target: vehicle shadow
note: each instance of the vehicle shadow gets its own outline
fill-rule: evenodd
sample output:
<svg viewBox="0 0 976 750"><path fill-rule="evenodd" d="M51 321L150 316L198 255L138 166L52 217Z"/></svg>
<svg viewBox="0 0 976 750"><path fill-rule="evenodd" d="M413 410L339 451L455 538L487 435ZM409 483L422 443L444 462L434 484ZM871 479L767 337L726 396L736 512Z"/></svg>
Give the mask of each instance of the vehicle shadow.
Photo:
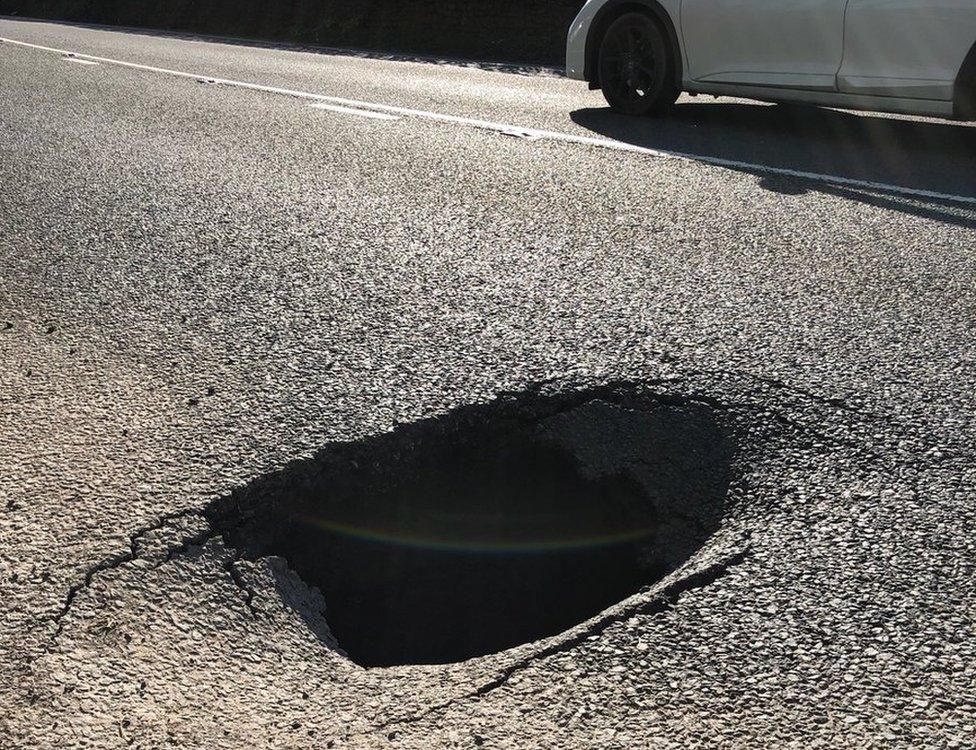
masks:
<svg viewBox="0 0 976 750"><path fill-rule="evenodd" d="M606 108L584 108L570 113L573 122L595 133L633 145L679 153L691 159L720 159L735 163L722 166L759 176L762 187L780 193L822 192L947 223L976 226L976 208L972 204L904 195L893 191L769 174L763 167L813 173L976 199L976 128L968 124L868 115L815 107L734 102L689 102L676 105L670 117L650 120L617 114Z"/></svg>

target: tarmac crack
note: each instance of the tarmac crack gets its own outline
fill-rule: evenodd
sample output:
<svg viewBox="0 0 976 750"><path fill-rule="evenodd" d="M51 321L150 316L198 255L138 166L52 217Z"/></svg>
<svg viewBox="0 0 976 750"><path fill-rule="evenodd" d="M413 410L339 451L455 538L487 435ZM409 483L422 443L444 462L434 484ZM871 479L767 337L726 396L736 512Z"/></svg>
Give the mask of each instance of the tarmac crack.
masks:
<svg viewBox="0 0 976 750"><path fill-rule="evenodd" d="M234 583L245 595L244 603L254 619L259 619L260 614L260 610L255 606L254 602L256 595L254 589L248 585L245 578L237 567L237 563L243 558L241 552L236 552L224 562L223 567ZM221 538L224 544L230 549L228 542L222 535Z"/></svg>
<svg viewBox="0 0 976 750"><path fill-rule="evenodd" d="M415 715L401 718L393 718L379 724L361 736L419 722L437 713L469 700L480 699L505 686L514 676L546 658L568 651L601 634L614 624L636 615L661 613L675 605L682 594L708 586L729 574L730 570L745 562L751 554L751 532L745 532L742 547L724 558L665 586L650 599L638 601L599 617L567 639L560 640L525 657L508 666L496 677L468 692L433 706Z"/></svg>
<svg viewBox="0 0 976 750"><path fill-rule="evenodd" d="M204 545L209 541L222 538L219 534L214 534L212 529L208 526L198 534L192 536L185 539L178 545L169 549L164 557L158 562L151 566L150 570L156 570L167 564L180 555L188 553L191 547Z"/></svg>
<svg viewBox="0 0 976 750"><path fill-rule="evenodd" d="M150 533L160 530L173 521L199 514L191 510L185 510L158 517L154 522L138 529L129 535L129 548L123 552L104 559L86 569L81 580L70 587L60 609L52 618L55 629L48 641L45 651L49 652L53 649L64 629L65 619L70 612L79 594L91 587L97 574L116 569L139 558L139 549L141 541ZM191 543L185 540L177 549L187 546ZM172 550L167 555L167 559L173 559L170 555L174 554Z"/></svg>
<svg viewBox="0 0 976 750"><path fill-rule="evenodd" d="M767 386L775 390L781 391L799 396L819 405L839 409L873 422L880 421L890 422L890 417L866 409L861 405L851 404L851 399L843 397L822 395L804 387L792 384L781 378L749 372L724 370L726 369L705 369L687 370L674 380L679 381L692 378L718 376L724 378L736 378L750 380L756 383Z"/></svg>

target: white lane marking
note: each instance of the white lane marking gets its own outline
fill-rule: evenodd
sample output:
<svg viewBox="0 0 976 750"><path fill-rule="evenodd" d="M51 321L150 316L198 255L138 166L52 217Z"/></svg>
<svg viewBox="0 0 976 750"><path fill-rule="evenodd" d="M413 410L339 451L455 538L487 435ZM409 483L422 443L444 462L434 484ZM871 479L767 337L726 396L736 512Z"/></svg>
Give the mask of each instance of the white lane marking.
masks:
<svg viewBox="0 0 976 750"><path fill-rule="evenodd" d="M533 131L515 126L513 126L507 129L499 131L502 135L511 137L529 140L536 140L540 139L540 135Z"/></svg>
<svg viewBox="0 0 976 750"><path fill-rule="evenodd" d="M100 64L99 62L92 60L84 59L73 56L65 57L65 61L71 62L76 64L92 66L96 66Z"/></svg>
<svg viewBox="0 0 976 750"><path fill-rule="evenodd" d="M312 108L324 110L342 114L346 114L382 120L395 121L401 119L394 115L382 112L342 106L321 102L309 105Z"/></svg>
<svg viewBox="0 0 976 750"><path fill-rule="evenodd" d="M796 178L808 181L917 198L976 205L976 196L961 195L911 188L894 184L871 181L695 154L655 149L605 138L584 136L561 132L536 129L379 103L375 103L229 79L213 78L199 74L81 53L0 37L0 41L19 46L64 55L69 55L107 64L173 76L194 79L249 90L282 95L358 109L474 127L529 139L541 139L602 148L660 158L678 159L756 174L770 174Z"/></svg>

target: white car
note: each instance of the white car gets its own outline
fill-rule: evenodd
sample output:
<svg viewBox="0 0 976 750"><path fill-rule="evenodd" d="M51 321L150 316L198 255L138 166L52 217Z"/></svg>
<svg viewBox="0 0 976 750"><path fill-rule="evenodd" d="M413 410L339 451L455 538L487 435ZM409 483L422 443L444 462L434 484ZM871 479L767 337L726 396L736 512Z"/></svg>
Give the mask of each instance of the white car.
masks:
<svg viewBox="0 0 976 750"><path fill-rule="evenodd" d="M567 49L567 75L601 89L614 110L639 115L667 113L681 91L835 107L976 120L976 0L588 0L569 29Z"/></svg>

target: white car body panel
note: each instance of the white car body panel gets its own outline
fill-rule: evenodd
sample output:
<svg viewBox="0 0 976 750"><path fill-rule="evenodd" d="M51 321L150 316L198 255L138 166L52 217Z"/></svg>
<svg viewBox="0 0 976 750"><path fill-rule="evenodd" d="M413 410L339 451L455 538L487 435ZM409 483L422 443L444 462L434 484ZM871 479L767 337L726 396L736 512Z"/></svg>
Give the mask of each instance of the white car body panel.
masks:
<svg viewBox="0 0 976 750"><path fill-rule="evenodd" d="M976 39L976 0L657 0L670 19L681 50L683 91L815 104L825 106L950 117L954 115L953 102L956 77ZM590 30L602 11L617 0L588 0L570 27L567 42L567 76L585 80Z"/></svg>
<svg viewBox="0 0 976 750"><path fill-rule="evenodd" d="M952 100L956 75L976 36L976 2L972 0L850 0L845 31L845 55L838 76L839 89L844 92L929 99Z"/></svg>
<svg viewBox="0 0 976 750"><path fill-rule="evenodd" d="M596 15L604 3L587 0L570 26L567 37L566 72L567 77L577 80L585 80L585 65L587 38L590 26Z"/></svg>
<svg viewBox="0 0 976 750"><path fill-rule="evenodd" d="M686 75L696 81L809 88L817 90L836 91L836 74L843 58L844 14L847 0L683 0L680 5L680 32L688 62Z"/></svg>

